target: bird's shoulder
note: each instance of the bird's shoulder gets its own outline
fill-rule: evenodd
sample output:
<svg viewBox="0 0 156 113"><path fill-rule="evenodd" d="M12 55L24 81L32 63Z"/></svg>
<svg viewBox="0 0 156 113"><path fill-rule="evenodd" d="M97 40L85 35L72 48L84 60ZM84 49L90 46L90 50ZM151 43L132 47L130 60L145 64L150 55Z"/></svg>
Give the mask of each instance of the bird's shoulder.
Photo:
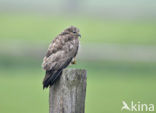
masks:
<svg viewBox="0 0 156 113"><path fill-rule="evenodd" d="M55 53L63 49L65 45L66 46L70 44L73 44L74 39L71 35L67 34L62 34L64 35L60 34L59 35L54 38L54 39L50 44L47 51L46 56L47 57L48 57L54 53Z"/></svg>

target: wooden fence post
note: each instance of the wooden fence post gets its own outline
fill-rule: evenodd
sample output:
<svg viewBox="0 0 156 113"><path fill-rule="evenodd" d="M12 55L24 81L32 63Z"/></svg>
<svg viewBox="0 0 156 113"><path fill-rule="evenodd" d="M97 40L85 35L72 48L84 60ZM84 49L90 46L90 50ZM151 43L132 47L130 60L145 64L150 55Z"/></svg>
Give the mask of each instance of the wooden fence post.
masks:
<svg viewBox="0 0 156 113"><path fill-rule="evenodd" d="M51 88L50 86L49 97L49 113L84 113L85 111L85 105L86 87L86 78L87 80L86 70L76 69L65 69L62 74L61 76L57 81Z"/></svg>

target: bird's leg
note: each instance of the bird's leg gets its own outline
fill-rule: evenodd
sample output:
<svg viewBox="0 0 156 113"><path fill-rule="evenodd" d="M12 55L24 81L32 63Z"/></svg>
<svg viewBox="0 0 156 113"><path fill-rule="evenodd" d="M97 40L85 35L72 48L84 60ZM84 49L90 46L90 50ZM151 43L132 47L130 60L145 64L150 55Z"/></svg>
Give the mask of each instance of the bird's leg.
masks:
<svg viewBox="0 0 156 113"><path fill-rule="evenodd" d="M71 62L71 64L76 64L76 58L74 57Z"/></svg>

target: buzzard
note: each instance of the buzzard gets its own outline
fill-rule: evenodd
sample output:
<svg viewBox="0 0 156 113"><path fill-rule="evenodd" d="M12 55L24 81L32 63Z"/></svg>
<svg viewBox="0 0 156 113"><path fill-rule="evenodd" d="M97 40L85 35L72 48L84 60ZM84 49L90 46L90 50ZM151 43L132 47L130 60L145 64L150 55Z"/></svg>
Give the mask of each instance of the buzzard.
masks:
<svg viewBox="0 0 156 113"><path fill-rule="evenodd" d="M49 46L48 50L46 54L46 55L43 60L42 67L46 72L43 82L43 89L53 85L58 78L59 77L61 76L63 69L67 67L70 63L73 64L75 64L76 63L75 58L77 54L79 46L79 35L81 38L81 35L79 33L79 29L73 26L70 27L66 29L61 33L57 36L56 37Z"/></svg>

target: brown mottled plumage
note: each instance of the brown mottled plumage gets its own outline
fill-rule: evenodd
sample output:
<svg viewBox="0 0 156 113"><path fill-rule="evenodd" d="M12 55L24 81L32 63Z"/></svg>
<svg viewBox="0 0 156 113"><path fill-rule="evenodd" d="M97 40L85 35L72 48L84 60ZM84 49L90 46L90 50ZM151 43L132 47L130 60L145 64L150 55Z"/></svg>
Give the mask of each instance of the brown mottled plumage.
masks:
<svg viewBox="0 0 156 113"><path fill-rule="evenodd" d="M72 26L66 29L60 34L55 38L49 46L47 53L43 60L42 67L45 71L46 69L46 74L44 79L43 82L43 88L46 88L54 84L54 83L61 74L63 69L67 67L69 64L73 62L74 65L75 61L74 61L78 50L79 44L79 42L78 37L80 36L79 31L79 29L73 26Z"/></svg>

